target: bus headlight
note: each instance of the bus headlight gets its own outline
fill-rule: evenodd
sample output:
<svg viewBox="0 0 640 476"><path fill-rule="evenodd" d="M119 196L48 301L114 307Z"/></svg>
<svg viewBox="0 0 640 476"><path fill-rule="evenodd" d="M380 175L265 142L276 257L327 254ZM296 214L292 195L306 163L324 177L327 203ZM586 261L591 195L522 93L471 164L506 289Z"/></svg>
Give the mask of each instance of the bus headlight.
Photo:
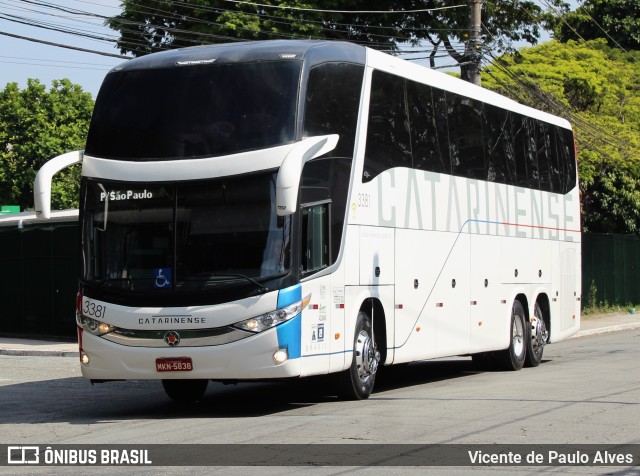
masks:
<svg viewBox="0 0 640 476"><path fill-rule="evenodd" d="M76 320L77 324L85 330L97 336L100 336L114 331L116 327L111 325L104 322L99 321L77 313L76 316Z"/></svg>
<svg viewBox="0 0 640 476"><path fill-rule="evenodd" d="M243 330L258 333L278 325L291 319L301 313L304 308L308 305L311 295L308 295L307 297L290 305L265 314L247 319L233 324L233 326Z"/></svg>

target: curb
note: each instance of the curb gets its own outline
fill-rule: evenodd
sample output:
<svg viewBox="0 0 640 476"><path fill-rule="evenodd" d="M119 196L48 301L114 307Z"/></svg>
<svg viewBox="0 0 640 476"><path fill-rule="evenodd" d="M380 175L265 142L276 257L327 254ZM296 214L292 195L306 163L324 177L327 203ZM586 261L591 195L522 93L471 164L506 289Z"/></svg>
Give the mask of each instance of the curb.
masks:
<svg viewBox="0 0 640 476"><path fill-rule="evenodd" d="M590 336L613 332L640 328L640 322L634 322L636 323L623 324L585 330L580 331L574 335L568 338L571 339Z"/></svg>
<svg viewBox="0 0 640 476"><path fill-rule="evenodd" d="M0 355L13 356L31 356L54 357L79 357L79 352L75 351L46 350L26 349L0 349Z"/></svg>

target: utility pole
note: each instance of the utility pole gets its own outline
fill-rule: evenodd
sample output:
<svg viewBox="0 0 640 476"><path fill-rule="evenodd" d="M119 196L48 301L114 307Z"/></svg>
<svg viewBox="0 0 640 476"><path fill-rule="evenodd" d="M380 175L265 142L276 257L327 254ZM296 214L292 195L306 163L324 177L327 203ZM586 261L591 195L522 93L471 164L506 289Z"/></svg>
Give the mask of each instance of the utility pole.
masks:
<svg viewBox="0 0 640 476"><path fill-rule="evenodd" d="M476 85L481 86L480 67L481 56L480 51L481 43L480 39L481 27L481 12L482 0L469 0L470 12L470 33L469 40L466 46L465 57L465 61L467 64L464 69L467 73L466 80Z"/></svg>

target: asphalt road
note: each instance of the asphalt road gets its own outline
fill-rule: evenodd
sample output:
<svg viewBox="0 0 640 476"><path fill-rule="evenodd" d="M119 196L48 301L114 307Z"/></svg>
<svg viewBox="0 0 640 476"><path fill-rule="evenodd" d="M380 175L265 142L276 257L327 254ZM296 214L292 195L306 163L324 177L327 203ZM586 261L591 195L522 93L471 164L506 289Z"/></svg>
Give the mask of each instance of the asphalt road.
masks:
<svg viewBox="0 0 640 476"><path fill-rule="evenodd" d="M546 347L541 367L514 372L476 372L470 360L461 358L422 362L390 369L380 375L370 400L359 402L336 401L325 378L297 382L226 385L211 383L202 402L187 406L174 405L164 394L161 383L144 381L112 382L93 386L81 378L76 358L0 356L0 442L7 444L80 444L207 443L422 444L640 444L640 329L570 340ZM640 474L640 467L618 469L574 467L570 468L548 468L547 472L586 474ZM442 474L482 474L479 468L448 469ZM256 468L234 468L237 473L266 474ZM384 474L408 474L417 470L409 468L396 468ZM303 468L289 468L269 474L296 473ZM318 470L324 474L344 474L335 468ZM377 474L376 468L358 468L358 472ZM156 468L148 473L164 473ZM507 475L507 468L496 468Z"/></svg>

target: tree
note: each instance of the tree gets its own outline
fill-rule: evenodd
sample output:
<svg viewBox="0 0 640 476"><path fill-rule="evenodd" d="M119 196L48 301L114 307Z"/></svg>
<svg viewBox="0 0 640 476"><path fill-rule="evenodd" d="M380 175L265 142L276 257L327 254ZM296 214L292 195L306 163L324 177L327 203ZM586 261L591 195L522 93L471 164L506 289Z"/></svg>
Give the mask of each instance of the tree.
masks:
<svg viewBox="0 0 640 476"><path fill-rule="evenodd" d="M50 158L72 150L83 149L93 108L92 96L66 79L54 81L49 91L37 80L29 78L27 87L21 91L16 83L9 83L0 93L0 204L19 204L22 209L33 208L33 183L37 170ZM77 207L78 199L80 169L76 166L62 172L55 177L52 187L52 204L54 208L66 208Z"/></svg>
<svg viewBox="0 0 640 476"><path fill-rule="evenodd" d="M356 42L381 50L397 51L402 44L428 44L432 61L440 50L444 50L460 65L463 78L468 78L470 65L481 58L483 52L474 44L469 43L470 13L469 0L451 2L443 8L442 2L431 0L382 0L372 3L361 0L306 0L289 0L284 7L281 2L266 0L256 3L241 1L232 3L222 0L193 0L187 3L164 0L122 0L122 13L106 21L110 27L120 32L118 46L122 53L138 56L165 49L204 44L249 40L293 38L314 38L335 39ZM508 51L512 41L526 41L534 45L539 37L541 28L550 25L551 19L533 0L518 1L496 0L492 2L483 2L481 43L493 51ZM567 12L568 5L563 0L547 0L554 6Z"/></svg>
<svg viewBox="0 0 640 476"><path fill-rule="evenodd" d="M566 13L558 18L555 28L556 38L563 42L580 39L589 40L605 37L610 47L621 47L632 50L640 50L640 0L585 0L575 11Z"/></svg>
<svg viewBox="0 0 640 476"><path fill-rule="evenodd" d="M523 49L519 53L502 56L485 70L485 86L526 104L567 118L572 123L578 147L578 162L580 179L583 227L584 231L614 233L640 233L640 95L640 52L633 57L617 48L609 48L604 39L587 42L569 41L565 43L551 41L536 47Z"/></svg>

